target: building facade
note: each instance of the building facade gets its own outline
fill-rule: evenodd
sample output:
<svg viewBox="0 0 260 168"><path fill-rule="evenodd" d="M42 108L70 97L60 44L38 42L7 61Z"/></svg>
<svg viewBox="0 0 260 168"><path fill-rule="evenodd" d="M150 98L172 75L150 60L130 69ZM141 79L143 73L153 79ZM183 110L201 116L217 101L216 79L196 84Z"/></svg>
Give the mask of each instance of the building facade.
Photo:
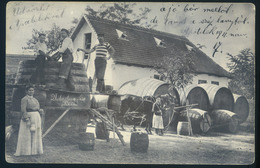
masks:
<svg viewBox="0 0 260 168"><path fill-rule="evenodd" d="M201 51L185 37L171 34L150 29L146 29L141 27L119 23L94 17L87 16L83 16L76 27L71 36L74 43L75 51L77 48L90 49L98 43L97 34L102 32L105 36L105 41L110 43L114 48L116 52L114 56L108 61L105 76L105 81L106 85L112 85L115 90L119 89L122 84L130 80L133 80L141 78L160 78L153 68L152 68L156 61L159 61L162 57L173 53L178 54L178 50L184 52L192 49L195 53L194 63L196 71L196 75L193 79L193 84L198 84L205 83L228 87L228 82L231 77L229 73L216 63L208 56ZM74 62L84 63L86 66L86 70L89 77L94 78L95 70L94 69L95 52L91 53L89 59L84 59L85 55L81 52L76 52L74 55Z"/></svg>

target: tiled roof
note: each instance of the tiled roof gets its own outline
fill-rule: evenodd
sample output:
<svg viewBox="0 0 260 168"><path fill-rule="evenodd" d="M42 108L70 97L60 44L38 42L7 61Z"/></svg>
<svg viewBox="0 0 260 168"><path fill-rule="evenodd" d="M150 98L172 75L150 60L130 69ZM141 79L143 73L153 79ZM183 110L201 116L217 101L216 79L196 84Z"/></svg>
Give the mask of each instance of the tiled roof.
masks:
<svg viewBox="0 0 260 168"><path fill-rule="evenodd" d="M171 55L172 51L176 48L180 50L186 51L188 50L185 44L192 46L195 50L196 54L194 59L195 67L197 73L204 73L219 76L230 77L230 74L220 66L204 53L201 51L184 36L179 36L172 34L164 32L157 31L152 29L148 29L138 26L126 24L121 23L108 20L100 19L101 18L87 16L82 18L79 23L72 35L72 39L74 39L82 26L86 22L85 19L88 19L91 25L96 33L104 33L105 37L105 41L109 42L115 49L115 54L112 59L117 63L140 66L148 67L152 67L159 60L165 55ZM117 29L127 34L128 41L120 39L119 40L116 30ZM157 47L154 37L164 41L166 48L161 47Z"/></svg>

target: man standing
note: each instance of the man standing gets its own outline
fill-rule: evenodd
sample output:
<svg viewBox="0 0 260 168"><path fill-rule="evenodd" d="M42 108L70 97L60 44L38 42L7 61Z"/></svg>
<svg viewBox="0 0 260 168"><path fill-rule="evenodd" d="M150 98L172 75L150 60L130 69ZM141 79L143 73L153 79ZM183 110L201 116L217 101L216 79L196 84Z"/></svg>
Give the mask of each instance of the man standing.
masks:
<svg viewBox="0 0 260 168"><path fill-rule="evenodd" d="M107 42L104 41L104 34L98 34L98 36L99 44L95 45L93 48L88 51L78 48L78 51L82 51L88 54L92 53L92 52L96 51L95 68L95 74L97 81L96 92L103 92L105 91L105 87L104 78L107 62L114 54L115 52L114 48ZM107 57L107 53L109 53L109 57Z"/></svg>
<svg viewBox="0 0 260 168"><path fill-rule="evenodd" d="M50 56L46 54L47 52L47 46L45 42L45 39L46 35L42 33L40 34L39 35L39 40L35 45L35 50L34 50L37 56L35 60L36 68L35 72L32 75L30 79L30 83L37 84L44 84L45 82L44 69L46 60L47 59L45 58Z"/></svg>
<svg viewBox="0 0 260 168"><path fill-rule="evenodd" d="M73 50L73 43L71 38L69 38L69 31L66 29L61 29L61 35L63 39L61 47L58 54L61 54L62 60L62 61L59 73L59 79L55 88L56 89L63 89L67 86L69 90L72 91L76 90L75 89L73 80L71 74L70 76L71 67L73 60L73 54L72 56ZM67 82L67 85L66 84Z"/></svg>

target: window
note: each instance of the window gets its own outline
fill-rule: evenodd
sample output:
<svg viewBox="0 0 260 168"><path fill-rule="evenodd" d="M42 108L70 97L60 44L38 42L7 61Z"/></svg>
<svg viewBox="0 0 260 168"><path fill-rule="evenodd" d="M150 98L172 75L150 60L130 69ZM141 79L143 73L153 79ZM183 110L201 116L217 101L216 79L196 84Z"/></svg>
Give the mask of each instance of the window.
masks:
<svg viewBox="0 0 260 168"><path fill-rule="evenodd" d="M91 33L87 33L86 35L85 33L85 49L90 49L91 47Z"/></svg>
<svg viewBox="0 0 260 168"><path fill-rule="evenodd" d="M161 40L155 37L154 38L154 39L157 45L157 47L161 47L166 48L164 40Z"/></svg>
<svg viewBox="0 0 260 168"><path fill-rule="evenodd" d="M187 49L187 50L192 51L193 49L193 47L187 44L185 44L185 45Z"/></svg>
<svg viewBox="0 0 260 168"><path fill-rule="evenodd" d="M205 80L198 80L198 84L204 84L208 82Z"/></svg>
<svg viewBox="0 0 260 168"><path fill-rule="evenodd" d="M127 34L124 32L117 29L116 28L117 35L118 33L118 38L124 40L129 41L127 38Z"/></svg>
<svg viewBox="0 0 260 168"><path fill-rule="evenodd" d="M91 33L86 33L85 36L85 49L88 49L86 50L91 49ZM86 54L84 54L84 59L88 59L89 54L84 53Z"/></svg>
<svg viewBox="0 0 260 168"><path fill-rule="evenodd" d="M160 75L156 75L155 73L154 77L155 79L159 79L160 77Z"/></svg>
<svg viewBox="0 0 260 168"><path fill-rule="evenodd" d="M163 76L156 74L154 74L154 79L162 80L163 82Z"/></svg>
<svg viewBox="0 0 260 168"><path fill-rule="evenodd" d="M211 81L211 84L218 85L219 85L219 82L215 81Z"/></svg>

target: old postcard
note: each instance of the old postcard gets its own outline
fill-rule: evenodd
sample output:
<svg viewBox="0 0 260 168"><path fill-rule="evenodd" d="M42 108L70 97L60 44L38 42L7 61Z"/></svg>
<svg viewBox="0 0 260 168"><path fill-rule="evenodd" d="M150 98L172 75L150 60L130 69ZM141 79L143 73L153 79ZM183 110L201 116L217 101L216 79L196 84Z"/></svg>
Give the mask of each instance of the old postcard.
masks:
<svg viewBox="0 0 260 168"><path fill-rule="evenodd" d="M144 2L77 2L9 1L6 7L6 51L5 144L5 158L8 163L30 163L118 164L140 164L247 165L255 163L255 5L248 3L210 3Z"/></svg>

